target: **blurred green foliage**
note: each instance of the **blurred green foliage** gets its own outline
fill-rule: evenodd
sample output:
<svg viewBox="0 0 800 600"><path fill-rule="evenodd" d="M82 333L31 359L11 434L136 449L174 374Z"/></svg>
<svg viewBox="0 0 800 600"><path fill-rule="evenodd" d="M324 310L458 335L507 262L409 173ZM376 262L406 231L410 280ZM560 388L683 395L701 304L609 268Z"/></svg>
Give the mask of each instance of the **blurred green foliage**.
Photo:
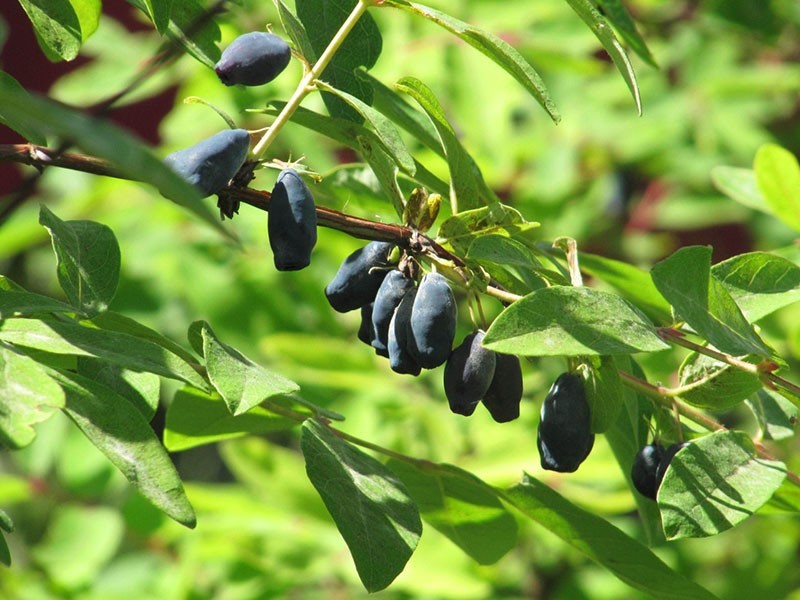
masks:
<svg viewBox="0 0 800 600"><path fill-rule="evenodd" d="M750 249L775 250L792 244L796 233L769 216L734 203L712 187L710 169L720 165L750 167L759 145L776 141L796 154L800 151L800 7L791 0L676 1L632 0L627 3L660 68L654 69L634 56L644 111L639 118L628 90L588 29L562 0L444 0L430 4L493 32L518 48L543 76L563 118L557 126L531 97L491 62L437 28L397 11L374 11L385 48L371 74L388 83L412 75L432 87L493 191L527 218L541 222L540 239L571 235L587 251L645 266L687 243L712 244L715 262ZM299 383L305 399L348 416L344 430L406 454L458 465L494 485L511 486L524 470L641 540L647 539L613 453L602 435L582 470L567 477L541 471L534 446L539 403L564 364L559 358L523 361L525 393L520 420L499 426L481 409L468 421L449 414L438 370L415 379L398 377L369 348L356 342L357 314L334 314L321 292L342 259L361 242L323 228L311 267L295 274L272 269L264 214L244 205L231 226L242 240L238 247L142 185L51 169L41 181L37 198L64 219L90 218L113 228L122 248L121 285L111 307L185 344L186 327L198 318L208 321L222 338L255 360ZM19 452L0 454L0 503L14 519L15 532L7 537L15 564L0 575L0 596L6 598L149 599L355 598L365 596L345 545L306 476L296 434L277 433L234 439L173 454L199 520L196 531L188 531L166 518L126 485L123 478L62 414L38 426L36 442ZM495 565L477 565L434 528L428 526L404 573L379 598L633 598L634 591L543 529L521 519L518 545ZM725 599L800 598L800 576L794 560L800 550L800 521L789 513L754 519L713 538L657 544L655 550L671 567ZM301 74L297 61L265 91L221 87L210 69L186 57L138 90L132 100L177 86L175 107L161 124L163 155L222 128L220 117L201 105L183 105L179 99L198 95L234 116L239 126L260 127L259 115L241 111L288 98ZM155 47L155 33L130 33L103 15L99 28L82 49L92 62L62 77L51 90L55 98L85 106L123 85L130 75L131 53L143 58ZM371 188L340 187L336 175L354 157L318 135L290 124L270 151L281 160L305 155L307 165L327 177L316 192L319 204L375 220L396 221L390 205L379 201ZM58 296L55 263L32 201L1 228L0 270L29 289ZM795 368L800 362L800 309L793 305L761 322L762 333ZM271 3L241 0L222 21L223 45L241 31L279 23ZM679 352L642 357L649 373L668 378L683 359ZM789 467L800 468L800 444L793 437L775 445ZM412 148L433 173L446 174L444 161L425 148ZM719 415L725 423L752 429L743 411ZM270 190L274 173L262 170L253 186ZM304 106L323 111L321 99L312 95ZM471 328L464 318L457 340ZM501 310L487 301L488 317Z"/></svg>

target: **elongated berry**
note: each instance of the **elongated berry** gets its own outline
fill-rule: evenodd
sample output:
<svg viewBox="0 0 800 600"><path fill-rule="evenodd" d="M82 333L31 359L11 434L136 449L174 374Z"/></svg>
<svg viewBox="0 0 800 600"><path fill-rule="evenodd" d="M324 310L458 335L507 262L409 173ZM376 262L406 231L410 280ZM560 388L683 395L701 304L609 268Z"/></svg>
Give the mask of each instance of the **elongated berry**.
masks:
<svg viewBox="0 0 800 600"><path fill-rule="evenodd" d="M520 414L520 404L523 392L522 373L519 358L514 355L496 353L495 369L493 377L488 389L483 397L483 403L494 420L499 423L508 422L518 418Z"/></svg>
<svg viewBox="0 0 800 600"><path fill-rule="evenodd" d="M264 32L251 32L239 36L226 47L214 68L221 82L228 86L238 84L249 86L258 86L269 82L276 78L287 66L291 57L291 50L288 44L281 38L275 34Z"/></svg>
<svg viewBox="0 0 800 600"><path fill-rule="evenodd" d="M346 312L357 309L364 305L374 301L377 292L389 269L388 257L393 245L389 243L373 241L350 254L342 264L333 279L325 288L325 294L332 307L339 312Z"/></svg>
<svg viewBox="0 0 800 600"><path fill-rule="evenodd" d="M594 442L594 435L591 431L591 418L589 406L586 399L583 380L581 376L571 373L564 373L558 377L547 394L541 409L537 440L542 468L562 472L574 472L590 452Z"/></svg>
<svg viewBox="0 0 800 600"><path fill-rule="evenodd" d="M228 129L220 132L190 147L172 153L164 158L164 163L190 183L198 188L204 197L217 193L227 185L244 163L249 149L250 135L245 129Z"/></svg>
<svg viewBox="0 0 800 600"><path fill-rule="evenodd" d="M444 363L450 355L456 329L457 309L454 297L447 280L440 273L430 273L425 275L420 283L410 319L411 335L409 348L417 363L423 368L432 369Z"/></svg>
<svg viewBox="0 0 800 600"><path fill-rule="evenodd" d="M444 390L452 412L466 416L471 415L489 387L495 372L496 356L494 352L483 347L481 343L485 333L480 330L470 334L454 349L445 363L444 374Z"/></svg>
<svg viewBox="0 0 800 600"><path fill-rule="evenodd" d="M393 314L389 328L387 347L391 370L403 374L419 375L421 369L408 349L411 314L418 288L412 286L406 293Z"/></svg>
<svg viewBox="0 0 800 600"><path fill-rule="evenodd" d="M273 253L275 268L280 271L292 271L302 269L310 264L311 253L317 241L317 227L316 208L311 192L294 169L285 169L280 174L272 191L268 216L268 228L269 242Z"/></svg>
<svg viewBox="0 0 800 600"><path fill-rule="evenodd" d="M395 310L408 290L414 286L414 281L408 278L400 270L392 270L386 275L376 293L372 315L373 336L372 345L375 349L377 354L388 357L388 338L390 321Z"/></svg>
<svg viewBox="0 0 800 600"><path fill-rule="evenodd" d="M654 500L656 499L658 487L657 473L658 467L663 459L665 451L663 445L654 443L645 446L639 450L634 459L631 471L631 478L636 490L644 496Z"/></svg>

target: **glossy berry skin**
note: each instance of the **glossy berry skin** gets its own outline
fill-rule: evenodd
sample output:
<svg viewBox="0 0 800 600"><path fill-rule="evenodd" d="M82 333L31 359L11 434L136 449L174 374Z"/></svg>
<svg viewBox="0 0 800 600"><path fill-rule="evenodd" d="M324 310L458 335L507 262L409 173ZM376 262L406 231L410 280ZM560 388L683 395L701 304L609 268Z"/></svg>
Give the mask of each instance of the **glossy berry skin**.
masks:
<svg viewBox="0 0 800 600"><path fill-rule="evenodd" d="M372 345L375 349L377 354L388 357L388 338L390 322L395 310L408 290L415 286L414 282L398 270L392 270L386 275L376 293L372 315L373 338Z"/></svg>
<svg viewBox="0 0 800 600"><path fill-rule="evenodd" d="M408 349L410 329L410 320L413 306L418 289L417 287L411 287L406 293L395 311L390 322L387 344L390 366L392 370L398 373L418 376L422 370Z"/></svg>
<svg viewBox="0 0 800 600"><path fill-rule="evenodd" d="M273 252L275 268L279 271L293 271L302 269L310 264L311 253L317 241L317 227L316 208L311 192L294 169L285 169L280 174L272 191L268 216L268 233L270 246Z"/></svg>
<svg viewBox="0 0 800 600"><path fill-rule="evenodd" d="M520 404L523 392L522 373L519 358L514 355L496 353L496 361L494 375L486 392L483 397L483 403L494 420L499 423L508 422L518 418L520 414Z"/></svg>
<svg viewBox="0 0 800 600"><path fill-rule="evenodd" d="M228 129L220 132L190 147L172 153L164 158L164 163L188 182L198 188L204 198L216 193L227 185L244 163L249 149L250 135L245 129Z"/></svg>
<svg viewBox="0 0 800 600"><path fill-rule="evenodd" d="M268 83L277 77L287 66L291 57L291 50L288 44L280 37L271 33L263 32L251 32L240 36L231 42L223 52L214 69L222 83L229 86L237 84L249 86L256 86Z"/></svg>
<svg viewBox="0 0 800 600"><path fill-rule="evenodd" d="M586 399L583 380L580 376L572 373L564 373L557 378L547 395L542 405L537 440L542 468L560 472L574 472L588 455L594 443L594 436L591 432L591 418L589 406Z"/></svg>
<svg viewBox="0 0 800 600"><path fill-rule="evenodd" d="M382 282L389 270L388 255L393 247L391 243L374 241L350 254L342 264L333 279L325 288L325 294L332 307L337 311L342 313L357 309L373 301Z"/></svg>
<svg viewBox="0 0 800 600"><path fill-rule="evenodd" d="M457 316L457 309L454 297L447 280L440 273L430 273L425 275L419 285L410 320L411 336L409 349L417 362L422 368L431 369L443 364L450 355L455 335Z"/></svg>
<svg viewBox="0 0 800 600"><path fill-rule="evenodd" d="M659 444L649 444L640 449L634 459L631 472L631 479L637 491L646 497L655 500L657 495L658 488L657 475L657 470L664 457L665 450L663 446Z"/></svg>
<svg viewBox="0 0 800 600"><path fill-rule="evenodd" d="M374 331L372 323L373 303L370 303L361 307L361 320L357 335L358 339L365 344L371 345L374 338Z"/></svg>
<svg viewBox="0 0 800 600"><path fill-rule="evenodd" d="M488 389L495 372L496 356L494 352L483 347L481 343L485 333L479 330L468 335L452 352L445 365L444 372L444 389L450 408L453 413L469 417Z"/></svg>
<svg viewBox="0 0 800 600"><path fill-rule="evenodd" d="M678 443L668 446L664 452L663 456L656 469L656 491L659 489L668 467L677 453L683 448L689 445L689 442L681 442L683 443Z"/></svg>

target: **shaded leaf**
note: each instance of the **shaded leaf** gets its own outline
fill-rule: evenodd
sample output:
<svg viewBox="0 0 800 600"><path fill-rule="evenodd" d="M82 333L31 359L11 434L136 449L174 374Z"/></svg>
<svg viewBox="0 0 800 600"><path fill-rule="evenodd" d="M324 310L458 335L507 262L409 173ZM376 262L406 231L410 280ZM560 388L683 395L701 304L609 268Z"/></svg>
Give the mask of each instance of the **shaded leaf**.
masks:
<svg viewBox="0 0 800 600"><path fill-rule="evenodd" d="M450 465L413 466L407 463L392 459L386 464L405 484L411 497L417 505L424 520L448 538L479 564L494 564L516 545L517 522L498 499L498 493L491 487L470 473Z"/></svg>
<svg viewBox="0 0 800 600"><path fill-rule="evenodd" d="M424 5L403 0L385 0L381 5L399 8L427 19L448 30L492 60L518 81L539 103L556 123L560 118L554 103L541 78L527 61L512 46L493 34L434 9Z"/></svg>
<svg viewBox="0 0 800 600"><path fill-rule="evenodd" d="M651 276L657 288L672 306L679 317L684 320L699 334L721 351L736 355L756 354L762 356L771 356L772 352L760 338L751 324L747 321L727 290L710 272L711 248L706 246L692 246L682 248L658 263L651 269Z"/></svg>
<svg viewBox="0 0 800 600"><path fill-rule="evenodd" d="M554 286L532 292L503 311L489 328L483 342L484 346L499 352L524 356L569 356L615 354L659 351L669 347L657 336L653 327L644 316L620 297L586 287Z"/></svg>
<svg viewBox="0 0 800 600"><path fill-rule="evenodd" d="M78 56L83 38L80 20L76 10L68 0L18 0L33 25L37 39L42 49L49 59L54 61L61 60L71 61Z"/></svg>
<svg viewBox="0 0 800 600"><path fill-rule="evenodd" d="M298 50L310 65L317 61L317 55L312 46L307 33L303 24L291 10L286 5L282 0L273 0L283 27L289 35L297 50Z"/></svg>
<svg viewBox="0 0 800 600"><path fill-rule="evenodd" d="M93 356L119 365L124 368L140 371L146 371L169 378L181 380L201 388L207 387L206 383L192 366L168 350L151 342L125 334L97 329L72 322L46 321L31 319L11 319L0 323L0 339L25 348L31 348L55 354L79 356Z"/></svg>
<svg viewBox="0 0 800 600"><path fill-rule="evenodd" d="M797 406L777 392L763 387L746 401L755 415L765 439L778 440L786 439L794 435L797 421L800 416L800 411Z"/></svg>
<svg viewBox="0 0 800 600"><path fill-rule="evenodd" d="M766 203L778 218L796 231L800 231L800 166L795 156L787 150L775 144L765 144L759 148L755 156L754 165L755 176L758 188Z"/></svg>
<svg viewBox="0 0 800 600"><path fill-rule="evenodd" d="M0 289L0 320L10 318L16 316L27 316L45 313L73 313L75 308L55 299L35 293L24 291L9 291Z"/></svg>
<svg viewBox="0 0 800 600"><path fill-rule="evenodd" d="M384 465L336 436L325 426L314 420L307 420L302 427L301 448L306 461L306 470L309 478L321 497L349 548L361 580L367 591L374 592L386 588L403 569L417 545L422 529L419 512L403 483Z"/></svg>
<svg viewBox="0 0 800 600"><path fill-rule="evenodd" d="M153 23L156 29L160 34L164 34L167 30L169 24L173 0L144 0L144 2L148 16Z"/></svg>
<svg viewBox="0 0 800 600"><path fill-rule="evenodd" d="M753 252L732 257L713 266L711 270L712 275L724 285L746 318L752 322L758 321L773 312L800 300L800 267L785 258L763 252Z"/></svg>
<svg viewBox="0 0 800 600"><path fill-rule="evenodd" d="M584 387L590 408L592 433L604 433L616 420L622 405L623 384L613 356L602 355L589 357L581 370L581 374L584 380Z"/></svg>
<svg viewBox="0 0 800 600"><path fill-rule="evenodd" d="M185 494L181 480L167 453L142 415L132 404L109 388L78 375L58 373L54 375L66 394L66 404L64 410L93 444L112 462L139 491L146 498L171 518L188 527L194 527L196 523L194 511Z"/></svg>
<svg viewBox="0 0 800 600"><path fill-rule="evenodd" d="M770 461L756 457L752 441L743 432L719 431L695 440L676 454L667 469L658 492L658 499L665 535L670 539L716 535L738 524L762 507L780 486L786 475L786 467L781 461Z"/></svg>
<svg viewBox="0 0 800 600"><path fill-rule="evenodd" d="M16 449L21 448L32 442L35 437L35 432L32 426L49 418L55 410L64 406L64 395L60 387L50 377L47 371L33 359L0 343L0 443L7 448Z"/></svg>
<svg viewBox="0 0 800 600"><path fill-rule="evenodd" d="M397 180L398 168L395 162L386 150L382 143L377 143L379 138L372 136L359 136L356 140L359 146L359 151L368 163L376 177L385 196L390 199L398 216L402 215L404 211L404 197Z"/></svg>
<svg viewBox="0 0 800 600"><path fill-rule="evenodd" d="M90 320L91 324L102 329L130 335L156 344L181 358L191 365L198 361L193 355L171 339L129 317L113 311L107 311L96 316Z"/></svg>
<svg viewBox="0 0 800 600"><path fill-rule="evenodd" d="M625 583L657 599L672 600L704 599L709 600L715 598L711 593L671 569L646 547L621 531L607 521L573 504L544 484L527 475L521 483L506 491L505 498L525 516L535 521L587 556L607 569Z"/></svg>
<svg viewBox="0 0 800 600"><path fill-rule="evenodd" d="M376 23L369 13L365 13L360 18L351 31L338 48L333 58L319 78L327 82L336 89L347 92L369 105L372 99L372 88L356 77L354 72L358 67L373 68L382 48L382 37ZM310 42L316 56L321 56L331 40L357 4L356 0L295 0L297 16L304 26ZM356 122L362 122L360 115L345 102L329 93L323 92L322 97L331 115Z"/></svg>
<svg viewBox="0 0 800 600"><path fill-rule="evenodd" d="M43 204L40 208L39 222L48 230L57 259L57 274L59 282L68 299L77 310L91 317L107 309L116 292L119 279L121 257L119 246L112 230L103 224L85 220L77 221L62 221Z"/></svg>
<svg viewBox="0 0 800 600"><path fill-rule="evenodd" d="M445 220L440 226L437 238L448 243L460 254L467 253L473 242L490 234L513 236L530 230L539 227L539 223L526 221L518 210L512 207L497 203L493 203L488 206L461 212Z"/></svg>
<svg viewBox="0 0 800 600"><path fill-rule="evenodd" d="M762 388L761 380L756 375L731 366L704 355L693 352L686 356L680 368L679 373L681 390L680 397L692 405L713 410L724 410L732 407Z"/></svg>
<svg viewBox="0 0 800 600"><path fill-rule="evenodd" d="M234 348L225 344L218 339L209 325L205 323L202 328L203 348L209 380L224 400L232 415L241 415L272 396L288 394L298 391L299 387L296 383L274 372L254 363Z"/></svg>
<svg viewBox="0 0 800 600"><path fill-rule="evenodd" d="M159 403L161 387L161 381L158 375L147 372L138 372L125 369L119 365L111 363L90 356L80 356L77 363L77 372L81 375L108 387L126 399L140 411L148 422L153 418Z"/></svg>
<svg viewBox="0 0 800 600"><path fill-rule="evenodd" d="M224 401L216 394L209 394L194 388L186 387L176 392L167 410L164 434L164 445L171 452L181 451L198 446L253 433L260 433L289 429L297 425L297 422L275 414L261 407L255 407L245 414L233 416Z"/></svg>

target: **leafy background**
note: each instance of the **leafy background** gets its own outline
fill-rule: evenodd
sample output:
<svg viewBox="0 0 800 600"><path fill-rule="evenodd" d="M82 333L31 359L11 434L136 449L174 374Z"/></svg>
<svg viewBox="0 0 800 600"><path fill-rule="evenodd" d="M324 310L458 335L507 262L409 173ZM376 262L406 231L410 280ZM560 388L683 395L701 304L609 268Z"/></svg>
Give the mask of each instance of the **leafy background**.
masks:
<svg viewBox="0 0 800 600"><path fill-rule="evenodd" d="M773 218L733 202L714 189L709 173L719 165L750 167L761 144L775 140L797 155L800 150L799 10L792 1L629 2L660 70L632 58L641 88L643 116L637 116L631 94L588 30L564 1L436 1L435 7L496 33L517 47L544 77L563 118L557 126L515 82L485 58L436 27L398 11L373 11L383 36L383 51L371 74L388 83L410 75L428 83L494 191L530 219L540 222L542 240L567 235L577 239L581 249L647 266L683 245L713 244L713 263L750 249L771 250L792 244L796 234ZM602 436L582 469L567 477L541 471L534 444L539 402L565 363L556 357L524 363L525 396L519 421L498 426L482 410L466 421L448 413L438 370L415 379L394 376L369 348L355 342L357 314L334 315L321 292L342 259L361 242L323 228L310 268L294 274L277 273L272 266L264 214L244 206L233 224L242 246L229 245L219 234L142 186L52 169L42 181L38 198L63 219L92 219L112 228L121 245L120 287L110 306L186 345L186 327L200 318L249 357L299 383L305 399L347 416L347 432L405 453L456 465L501 488L515 485L525 471L639 539L648 540L611 449ZM188 448L176 437L173 456L197 515L197 529L188 532L151 507L63 415L38 425L36 442L19 452L0 454L0 506L6 507L17 528L8 538L15 565L0 576L0 594L11 598L354 597L365 595L347 549L305 473L298 435L280 432ZM434 527L426 527L415 554L384 597L482 598L486 597L631 598L632 590L543 528L519 518L517 543L497 564L476 564ZM800 587L795 561L800 540L797 518L778 514L752 519L711 539L678 540L654 551L676 570L724 598L788 598ZM219 130L223 123L212 111L180 100L197 95L237 116L240 126L259 127L259 115L239 112L265 103L264 90L223 89L209 69L186 57L141 88L124 114L166 153ZM75 66L58 64L51 96L85 106L122 87L136 66L156 49L157 38L128 14L122 22L105 13ZM316 192L318 203L375 219L395 220L390 206L368 189L337 186L337 174L354 156L306 130L289 125L270 151L279 157L306 155L308 164L329 176ZM29 289L60 297L49 236L39 224L39 207L33 202L19 211L0 233L0 270ZM759 322L763 334L795 369L800 351L798 308L789 307ZM220 31L223 45L242 31L279 22L271 4L249 0L234 8ZM642 357L649 374L666 379L681 365L682 353ZM297 62L265 89L269 99L286 100L301 74ZM10 68L19 47L8 41L0 54L5 69L24 82L25 72ZM798 443L794 438L778 443L788 467L798 469ZM413 148L435 172L445 173L443 161L424 148ZM721 415L727 425L748 428L747 414L736 410ZM12 36L23 26L7 2L2 12ZM151 116L154 97L170 105L162 120ZM306 105L322 111L322 100L312 95ZM259 175L258 187L271 188L270 175ZM163 397L172 398L174 391L164 382ZM165 421L160 408L154 425Z"/></svg>

